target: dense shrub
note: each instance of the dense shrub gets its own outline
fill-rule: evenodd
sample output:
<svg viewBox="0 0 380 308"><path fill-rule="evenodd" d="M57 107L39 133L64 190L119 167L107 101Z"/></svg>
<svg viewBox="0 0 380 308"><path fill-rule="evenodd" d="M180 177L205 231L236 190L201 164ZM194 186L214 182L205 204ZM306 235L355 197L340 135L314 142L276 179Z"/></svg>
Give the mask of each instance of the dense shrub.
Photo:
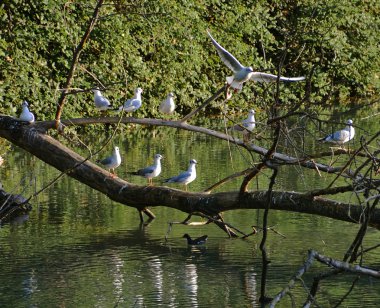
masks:
<svg viewBox="0 0 380 308"><path fill-rule="evenodd" d="M323 1L282 1L278 0L266 1L222 1L218 0L182 1L169 0L123 1L110 1L102 7L101 15L82 54L72 87L86 89L103 84L108 88L104 93L116 105L121 105L127 97L131 96L135 87L142 86L144 103L139 115L155 115L159 103L170 90L176 93L179 113L186 112L202 101L223 84L225 77L231 73L220 60L206 34L206 29L210 29L215 38L244 64L275 73L281 64L281 74L291 76L306 75L311 82L311 94L308 100L314 104L330 104L354 96L371 94L379 90L379 17L380 5L378 1L327 0ZM95 6L95 1L72 2L62 1L50 1L4 0L0 6L0 112L14 114L23 99L29 100L39 119L53 118L60 87L66 77L74 49L82 36ZM63 117L86 116L93 112L92 93L86 92L69 96ZM242 95L236 96L231 102L232 107L244 108L259 96L261 104L273 99L265 87L251 83L245 86ZM281 86L281 100L285 102L297 100L304 96L307 83Z"/></svg>

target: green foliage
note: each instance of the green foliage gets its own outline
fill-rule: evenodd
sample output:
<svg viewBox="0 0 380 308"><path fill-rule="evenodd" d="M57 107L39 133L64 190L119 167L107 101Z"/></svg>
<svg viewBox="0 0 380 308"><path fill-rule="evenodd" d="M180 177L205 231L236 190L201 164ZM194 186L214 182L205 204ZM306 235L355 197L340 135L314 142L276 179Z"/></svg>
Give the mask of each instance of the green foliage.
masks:
<svg viewBox="0 0 380 308"><path fill-rule="evenodd" d="M380 88L378 47L379 20L378 15L380 4L376 1L327 0L323 1L298 0L288 1L222 1L208 0L196 1L162 0L131 1L115 0L102 7L100 17L81 55L72 86L84 89L105 85L107 89L104 93L116 106L120 106L138 86L143 88L143 105L138 116L155 116L159 104L169 91L175 92L179 113L185 113L206 99L225 82L225 77L231 74L221 61L206 34L206 29L210 29L215 38L244 64L275 73L280 66L282 75L294 76L305 75L311 79L310 102L317 104L375 92ZM14 114L24 98L30 101L33 110L39 119L50 119L54 116L59 90L65 81L74 50L78 44L92 15L96 1L83 2L6 0L0 6L0 112ZM245 86L242 94L234 97L230 104L230 108L246 108L254 101L261 106L273 100L274 88L251 83ZM90 91L69 96L62 117L85 116L95 113ZM281 86L280 98L284 103L298 101L305 93L305 83ZM208 111L220 108L216 105Z"/></svg>

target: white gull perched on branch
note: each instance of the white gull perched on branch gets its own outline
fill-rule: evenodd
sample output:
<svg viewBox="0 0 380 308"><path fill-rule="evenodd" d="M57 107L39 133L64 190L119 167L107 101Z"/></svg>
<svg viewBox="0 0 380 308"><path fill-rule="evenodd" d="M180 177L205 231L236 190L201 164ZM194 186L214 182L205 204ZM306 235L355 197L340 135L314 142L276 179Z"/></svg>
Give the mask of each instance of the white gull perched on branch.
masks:
<svg viewBox="0 0 380 308"><path fill-rule="evenodd" d="M100 91L101 90L95 89L93 89L94 97L94 102L97 109L101 111L105 111L112 108L112 106L108 99L104 97Z"/></svg>
<svg viewBox="0 0 380 308"><path fill-rule="evenodd" d="M272 82L277 80L278 76L276 75L260 72L254 72L252 67L246 67L241 64L234 56L220 45L211 35L209 31L207 32L213 44L216 48L219 56L223 62L227 67L233 71L234 75L226 77L228 85L236 90L241 91L243 83L251 79L258 82ZM285 82L294 82L301 81L305 79L305 77L284 77L280 76L278 80Z"/></svg>
<svg viewBox="0 0 380 308"><path fill-rule="evenodd" d="M165 100L163 100L159 107L160 112L167 114L171 114L174 112L176 105L175 107L174 99L174 95L171 91L167 96Z"/></svg>
<svg viewBox="0 0 380 308"><path fill-rule="evenodd" d="M353 126L353 122L350 118L346 123L347 125L344 129L337 131L322 138L318 139L318 141L327 142L333 143L338 145L341 146L345 143L353 139L355 134L355 130Z"/></svg>
<svg viewBox="0 0 380 308"><path fill-rule="evenodd" d="M185 189L187 192L187 185L196 179L196 167L197 161L194 159L192 159L191 158L189 167L187 171L183 172L176 176L169 178L164 181L166 183L178 183L183 184L185 185Z"/></svg>
<svg viewBox="0 0 380 308"><path fill-rule="evenodd" d="M255 112L252 108L248 113L248 117L239 124L237 124L231 127L231 130L242 132L248 132L246 131L252 132L256 125L255 118Z"/></svg>
<svg viewBox="0 0 380 308"><path fill-rule="evenodd" d="M108 157L101 160L96 161L101 164L109 170L111 176L111 170L112 172L112 177L116 176L114 169L120 166L121 162L121 158L119 150L119 147L115 146L113 151L112 155Z"/></svg>
<svg viewBox="0 0 380 308"><path fill-rule="evenodd" d="M23 101L22 106L22 111L19 117L20 120L23 121L31 123L33 123L35 120L34 114L31 112L29 110L28 106L29 106L27 101Z"/></svg>
<svg viewBox="0 0 380 308"><path fill-rule="evenodd" d="M144 177L148 179L148 184L150 184L150 186L153 182L152 180L153 178L158 176L161 172L161 160L163 157L162 155L158 154L157 153L154 157L154 164L150 166L140 169L134 172L129 172L129 174L136 175Z"/></svg>
<svg viewBox="0 0 380 308"><path fill-rule="evenodd" d="M142 103L141 92L142 94L143 90L142 88L136 88L134 92L134 96L126 101L123 106L120 107L119 110L120 111L124 110L126 112L133 112L137 110L141 107Z"/></svg>

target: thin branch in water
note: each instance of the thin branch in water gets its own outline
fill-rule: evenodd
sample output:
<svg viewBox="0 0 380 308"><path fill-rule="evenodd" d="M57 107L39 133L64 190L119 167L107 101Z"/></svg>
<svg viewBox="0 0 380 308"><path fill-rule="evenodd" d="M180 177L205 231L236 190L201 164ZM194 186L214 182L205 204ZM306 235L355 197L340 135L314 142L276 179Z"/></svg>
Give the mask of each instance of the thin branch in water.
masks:
<svg viewBox="0 0 380 308"><path fill-rule="evenodd" d="M359 281L360 277L355 277L354 281L352 283L350 288L346 293L339 301L336 305L332 306L335 308L340 306L343 302L349 295L353 290L356 283Z"/></svg>
<svg viewBox="0 0 380 308"><path fill-rule="evenodd" d="M332 274L336 274L344 271L354 273L354 274L365 275L376 278L380 278L380 272L375 270L370 269L357 265L353 265L349 263L336 260L326 256L320 254L314 250L309 250L307 259L302 266L296 273L288 283L286 287L280 292L275 296L271 302L269 307L274 307L294 286L297 280L301 279L302 276L308 271L312 264L314 260L316 260L330 267L334 267L336 269ZM312 291L309 295L308 302L304 306L309 305L311 300L310 296L314 297L315 295ZM330 275L331 273L327 274Z"/></svg>

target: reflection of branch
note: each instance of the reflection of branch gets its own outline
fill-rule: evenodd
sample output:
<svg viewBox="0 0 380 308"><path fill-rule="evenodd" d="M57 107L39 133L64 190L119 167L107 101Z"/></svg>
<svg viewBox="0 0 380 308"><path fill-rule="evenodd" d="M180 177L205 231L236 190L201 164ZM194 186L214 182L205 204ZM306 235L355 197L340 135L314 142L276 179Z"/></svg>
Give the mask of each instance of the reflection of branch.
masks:
<svg viewBox="0 0 380 308"><path fill-rule="evenodd" d="M70 88L76 67L79 60L80 55L83 49L85 44L89 37L94 27L100 11L100 9L103 3L103 0L99 0L94 10L93 15L82 38L80 42L74 51L73 57L66 81L63 88ZM63 91L57 103L57 109L55 119L55 127L58 128L63 108L65 103L66 95L66 91Z"/></svg>
<svg viewBox="0 0 380 308"><path fill-rule="evenodd" d="M356 276L352 284L351 285L351 286L344 296L333 306L336 307L340 307L343 302L350 294L353 290L356 283L359 281L360 277L361 276Z"/></svg>
<svg viewBox="0 0 380 308"><path fill-rule="evenodd" d="M271 159L275 153L279 140L281 127L281 122L275 122L274 137L273 143L268 151L263 158L261 163L263 167L267 166L271 168L273 172L271 177L266 196L266 203L263 218L263 234L262 239L259 246L261 251L262 257L262 270L261 279L260 298L260 302L263 303L267 302L268 299L266 295L266 284L267 278L268 264L270 263L266 249L266 242L268 234L268 218L270 209L272 205L275 201L273 197L273 190L278 173L278 167L272 165ZM246 186L248 183L253 177L252 175L248 175L244 180L246 181ZM242 194L242 188L247 189L242 185L240 191ZM258 174L258 172L253 172L254 175Z"/></svg>
<svg viewBox="0 0 380 308"><path fill-rule="evenodd" d="M308 253L308 258L302 266L288 283L286 287L279 293L277 294L271 302L269 307L273 307L295 286L296 280L300 280L303 274L307 272L312 264L314 260L316 260L330 267L333 267L340 270L357 274L365 275L376 278L380 278L380 271L374 270L357 265L355 265L337 260L331 258L320 254L314 250L310 250Z"/></svg>

